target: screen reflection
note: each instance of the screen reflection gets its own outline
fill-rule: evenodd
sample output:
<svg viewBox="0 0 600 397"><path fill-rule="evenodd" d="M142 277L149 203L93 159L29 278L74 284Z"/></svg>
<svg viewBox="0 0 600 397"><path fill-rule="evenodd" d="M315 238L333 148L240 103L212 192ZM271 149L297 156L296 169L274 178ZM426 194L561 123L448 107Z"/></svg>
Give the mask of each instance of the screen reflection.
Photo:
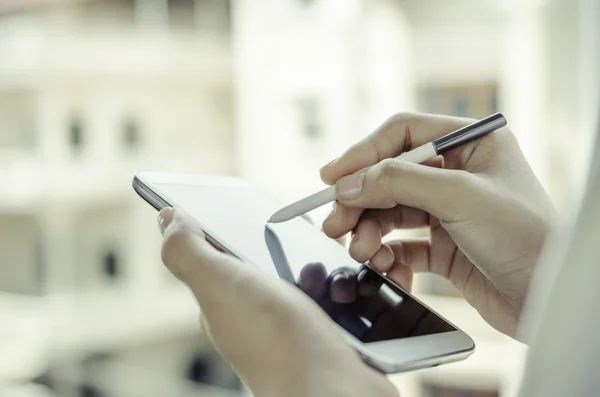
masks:
<svg viewBox="0 0 600 397"><path fill-rule="evenodd" d="M455 329L400 289L364 264L357 268L341 267L336 268L328 274L326 267L321 262L309 263L303 266L297 279L294 277L280 240L275 232L267 224L264 234L267 247L279 276L302 290L318 304L334 321L355 337L365 343L452 331Z"/></svg>

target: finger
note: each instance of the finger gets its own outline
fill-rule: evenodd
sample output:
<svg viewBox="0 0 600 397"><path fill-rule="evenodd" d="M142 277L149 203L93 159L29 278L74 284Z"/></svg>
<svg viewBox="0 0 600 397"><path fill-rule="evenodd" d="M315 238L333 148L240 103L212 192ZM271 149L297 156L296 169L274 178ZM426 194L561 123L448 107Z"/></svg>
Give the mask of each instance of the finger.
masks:
<svg viewBox="0 0 600 397"><path fill-rule="evenodd" d="M409 241L393 241L388 243L394 254L394 263L387 275L405 272L404 269L397 270L398 267L408 267L414 272L427 272L438 275L450 280L459 290L463 289L470 272L472 264L465 258L463 253L453 244L445 244L441 242L436 243L436 249L435 258L431 251L431 245L428 241L422 240L413 240ZM463 264L469 262L469 266L464 266L452 265L453 260L462 258L466 260Z"/></svg>
<svg viewBox="0 0 600 397"><path fill-rule="evenodd" d="M394 263L392 269L399 266L409 267L414 272L430 272L430 243L426 240L409 240L405 241L395 240L387 243L394 254Z"/></svg>
<svg viewBox="0 0 600 397"><path fill-rule="evenodd" d="M341 177L355 172L363 168L373 165L386 158L395 157L403 152L411 150L473 122L469 119L435 115L407 113L403 113L392 117L374 132L348 149L342 156L326 165L320 171L322 180L326 183L332 185ZM462 146L461 151L466 152L467 157L477 143L472 143Z"/></svg>
<svg viewBox="0 0 600 397"><path fill-rule="evenodd" d="M382 229L382 235L384 236L392 230L400 228L407 229L418 228L428 226L429 218L429 214L416 208L399 205L390 209L378 210L370 210L378 219ZM355 230L363 212L363 209L356 207L348 207L341 203L335 202L331 211L323 223L323 230L325 234L333 238L343 235ZM440 155L422 164L437 168L443 167L443 159Z"/></svg>
<svg viewBox="0 0 600 397"><path fill-rule="evenodd" d="M217 293L230 283L234 276L243 272L246 267L229 255L219 252L206 241L203 232L195 221L180 209L166 208L159 213L159 224L164 238L161 253L163 262L178 278L191 287L194 293L199 292L205 295Z"/></svg>
<svg viewBox="0 0 600 397"><path fill-rule="evenodd" d="M377 218L381 226L383 236L395 229L410 229L428 226L429 218L429 214L419 209L400 205L395 207L387 209L366 210ZM331 213L329 217L324 220L323 227L323 231L330 237L335 238L340 235L344 235L352 231L356 230L364 210L358 207L349 207L340 203L337 210Z"/></svg>
<svg viewBox="0 0 600 397"><path fill-rule="evenodd" d="M394 265L386 274L387 277L399 285L408 292L412 292L413 276L413 271L410 267L402 265Z"/></svg>
<svg viewBox="0 0 600 397"><path fill-rule="evenodd" d="M346 247L346 246L348 242L348 235L346 234L345 233L342 237L335 239L338 243L344 247Z"/></svg>
<svg viewBox="0 0 600 397"><path fill-rule="evenodd" d="M394 260L394 255L390 248L382 243L383 232L378 218L371 212L366 212L358 223L349 246L349 253L355 260L361 263L368 261L379 271L384 272L388 270L392 265Z"/></svg>
<svg viewBox="0 0 600 397"><path fill-rule="evenodd" d="M349 207L336 202L332 210L328 216L324 221L322 227L324 233L331 238L337 239L353 230L363 212L363 208Z"/></svg>
<svg viewBox="0 0 600 397"><path fill-rule="evenodd" d="M392 266L394 262L394 256L393 252L390 247L386 244L382 244L378 250L370 259L370 264L376 269L381 272L387 272Z"/></svg>
<svg viewBox="0 0 600 397"><path fill-rule="evenodd" d="M473 175L465 171L442 169L415 164L395 159L387 159L369 168L363 173L349 175L341 178L335 184L337 198L339 202L349 207L368 208L391 208L397 205L403 205L420 209L429 213L443 221L455 221L463 219L476 205L479 185L478 179Z"/></svg>
<svg viewBox="0 0 600 397"><path fill-rule="evenodd" d="M349 247L349 255L358 262L363 263L371 259L375 254L381 248L382 242L381 243L382 233L378 219L372 215L365 213L358 224L356 229L352 237Z"/></svg>

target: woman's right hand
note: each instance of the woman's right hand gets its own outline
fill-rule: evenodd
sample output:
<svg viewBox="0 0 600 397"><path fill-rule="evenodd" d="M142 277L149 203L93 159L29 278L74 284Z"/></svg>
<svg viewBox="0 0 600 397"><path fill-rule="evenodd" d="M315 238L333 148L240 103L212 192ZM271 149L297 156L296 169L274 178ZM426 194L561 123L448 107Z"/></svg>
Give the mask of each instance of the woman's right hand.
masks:
<svg viewBox="0 0 600 397"><path fill-rule="evenodd" d="M514 136L508 128L502 128L480 139L445 153L443 157L420 166L392 158L473 122L468 119L418 114L401 114L391 118L376 131L347 150L344 154L321 169L323 182L336 186L337 206L323 223L323 230L329 237L338 238L349 232L354 233L349 248L351 255L359 262L370 260L372 265L403 286L410 288L413 271L428 271L448 278L490 324L502 332L514 336L533 271L554 218L554 208L523 155ZM428 227L431 233L429 241L408 240L382 243L382 237L394 229L407 229Z"/></svg>

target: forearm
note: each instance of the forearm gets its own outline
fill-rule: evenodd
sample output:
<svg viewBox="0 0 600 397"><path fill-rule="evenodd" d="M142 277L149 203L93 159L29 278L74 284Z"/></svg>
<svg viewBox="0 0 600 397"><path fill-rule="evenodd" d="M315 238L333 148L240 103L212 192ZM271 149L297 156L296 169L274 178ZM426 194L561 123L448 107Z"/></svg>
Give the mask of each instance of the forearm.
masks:
<svg viewBox="0 0 600 397"><path fill-rule="evenodd" d="M318 371L318 376L312 376L312 379L307 379L303 376L297 376L296 379L286 382L281 382L281 378L268 385L253 390L255 397L318 397L322 396L333 397L399 397L398 391L388 379L383 375L365 366L357 371L348 371L341 373L333 374L336 370L324 370Z"/></svg>

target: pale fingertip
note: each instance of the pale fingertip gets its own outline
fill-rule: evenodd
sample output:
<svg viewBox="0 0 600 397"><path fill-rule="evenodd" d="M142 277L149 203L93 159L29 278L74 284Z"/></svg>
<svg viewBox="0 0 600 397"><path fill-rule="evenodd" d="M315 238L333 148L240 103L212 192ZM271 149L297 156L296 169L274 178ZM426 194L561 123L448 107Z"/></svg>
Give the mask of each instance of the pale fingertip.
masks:
<svg viewBox="0 0 600 397"><path fill-rule="evenodd" d="M375 254L379 251L382 245L381 239L382 235L380 224L376 217L372 216L367 211L360 219L353 232L354 232L350 246L350 251L353 258L362 263L372 259Z"/></svg>
<svg viewBox="0 0 600 397"><path fill-rule="evenodd" d="M339 230L340 229L339 224L340 217L338 215L334 210L323 222L322 226L322 230L324 234L330 238L335 239L342 237L345 233Z"/></svg>
<svg viewBox="0 0 600 397"><path fill-rule="evenodd" d="M322 226L325 234L331 238L337 239L352 231L356 226L364 210L361 208L347 207L341 203L337 203L337 209L329 217L325 219Z"/></svg>
<svg viewBox="0 0 600 397"><path fill-rule="evenodd" d="M329 185L335 184L335 180L332 180L331 174L331 170L338 160L338 158L336 158L320 168L319 172L321 180L325 183Z"/></svg>
<svg viewBox="0 0 600 397"><path fill-rule="evenodd" d="M360 263L364 263L368 261L372 257L373 253L378 248L372 248L368 241L364 242L357 232L352 237L349 246L348 250L351 257L355 260Z"/></svg>
<svg viewBox="0 0 600 397"><path fill-rule="evenodd" d="M399 285L408 292L411 292L412 288L413 278L414 274L411 268L407 266L401 265L396 265L391 268L386 274L386 276Z"/></svg>
<svg viewBox="0 0 600 397"><path fill-rule="evenodd" d="M328 237L334 239L338 238L341 236L336 236L335 232L334 221L333 219L328 217L323 221L322 228L323 233Z"/></svg>
<svg viewBox="0 0 600 397"><path fill-rule="evenodd" d="M381 272L387 272L391 268L393 264L395 259L394 254L390 247L384 244L379 249L375 254L370 260L371 265L377 270Z"/></svg>
<svg viewBox="0 0 600 397"><path fill-rule="evenodd" d="M162 209L159 213L157 218L159 229L163 236L166 229L172 221L174 217L175 209L171 207L167 207Z"/></svg>

